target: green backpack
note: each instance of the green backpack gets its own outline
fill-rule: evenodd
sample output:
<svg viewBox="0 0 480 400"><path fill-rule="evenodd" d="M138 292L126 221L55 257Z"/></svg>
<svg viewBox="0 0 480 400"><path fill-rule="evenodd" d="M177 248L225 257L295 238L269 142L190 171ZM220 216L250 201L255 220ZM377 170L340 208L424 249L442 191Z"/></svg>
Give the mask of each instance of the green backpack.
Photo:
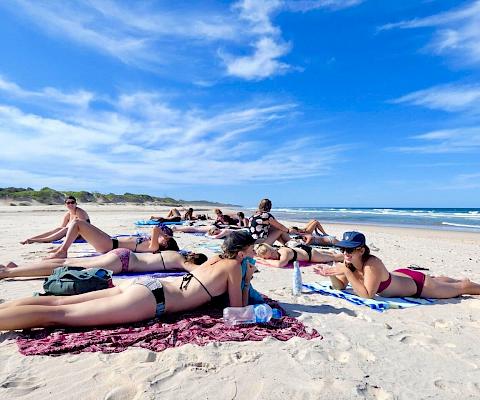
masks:
<svg viewBox="0 0 480 400"><path fill-rule="evenodd" d="M68 266L64 266L55 268L50 276L46 278L43 287L46 295L64 296L69 295L75 295L108 288L113 287L111 271L101 268L92 268L86 269L82 267Z"/></svg>

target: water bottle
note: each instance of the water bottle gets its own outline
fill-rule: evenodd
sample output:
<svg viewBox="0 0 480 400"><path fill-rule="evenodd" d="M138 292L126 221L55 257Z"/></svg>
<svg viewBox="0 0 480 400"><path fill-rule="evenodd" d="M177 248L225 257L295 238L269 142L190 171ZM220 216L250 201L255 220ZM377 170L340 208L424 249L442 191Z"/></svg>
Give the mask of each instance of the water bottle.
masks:
<svg viewBox="0 0 480 400"><path fill-rule="evenodd" d="M223 310L223 316L224 322L227 326L231 326L243 324L262 323L267 323L272 318L276 319L281 318L281 311L277 309L273 309L267 304L259 304L257 305L251 305L244 307L228 307Z"/></svg>
<svg viewBox="0 0 480 400"><path fill-rule="evenodd" d="M293 281L292 292L294 296L298 296L301 294L302 290L302 278L298 260L293 263L294 267L293 272Z"/></svg>

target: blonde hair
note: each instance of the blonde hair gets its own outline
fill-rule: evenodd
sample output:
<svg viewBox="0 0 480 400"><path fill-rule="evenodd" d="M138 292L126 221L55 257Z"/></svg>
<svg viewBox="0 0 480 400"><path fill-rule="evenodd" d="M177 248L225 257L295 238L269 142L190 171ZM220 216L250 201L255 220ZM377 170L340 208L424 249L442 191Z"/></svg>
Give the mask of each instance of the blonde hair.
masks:
<svg viewBox="0 0 480 400"><path fill-rule="evenodd" d="M219 234L221 230L220 229L216 227L213 227L209 229L208 232L209 235L215 235Z"/></svg>
<svg viewBox="0 0 480 400"><path fill-rule="evenodd" d="M263 257L269 252L274 251L276 252L277 250L272 246L268 244L264 243L261 243L263 244L259 244L256 248L255 251L258 256Z"/></svg>

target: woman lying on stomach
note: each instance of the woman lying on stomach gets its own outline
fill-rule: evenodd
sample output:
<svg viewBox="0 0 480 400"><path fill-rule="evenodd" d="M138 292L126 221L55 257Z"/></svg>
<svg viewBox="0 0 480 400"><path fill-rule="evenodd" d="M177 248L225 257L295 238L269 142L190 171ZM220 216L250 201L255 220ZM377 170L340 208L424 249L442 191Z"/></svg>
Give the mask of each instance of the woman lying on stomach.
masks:
<svg viewBox="0 0 480 400"><path fill-rule="evenodd" d="M249 284L253 274L253 266L248 264L245 279L245 284L242 290L242 270L241 263L244 258L253 256L253 247L254 239L246 232L235 232L225 239L223 246L224 254L211 259L183 277L170 280L151 278L136 281L127 286L111 288L79 295L50 297L31 297L0 304L0 330L9 330L53 326L93 326L129 323L150 319L163 314L192 310L223 294L228 294L230 306L240 307L248 304Z"/></svg>
<svg viewBox="0 0 480 400"><path fill-rule="evenodd" d="M343 240L335 245L343 249L345 260L343 264L338 264L333 268L325 269L321 267L316 267L316 272L324 276L329 276L335 289L344 289L349 283L357 295L364 298L372 298L377 294L386 297L401 297L450 298L466 294L475 295L480 295L480 284L473 283L468 279L457 279L441 276L436 277L427 275L411 269L397 269L392 272L388 271L380 259L370 254L370 250L366 244L365 236L361 233L353 231L344 233Z"/></svg>
<svg viewBox="0 0 480 400"><path fill-rule="evenodd" d="M265 260L265 263L271 266L282 268L295 261L303 261L315 263L326 263L334 261L343 261L343 255L319 250L306 245L300 245L294 248L291 248L284 246L277 248L265 243L256 246L256 252L257 256Z"/></svg>
<svg viewBox="0 0 480 400"><path fill-rule="evenodd" d="M80 258L52 259L17 266L15 263L8 263L7 266L0 265L0 279L20 277L46 276L51 274L56 267L67 266L78 266L86 268L104 268L110 270L115 274L123 274L131 272L154 272L168 270L183 270L190 271L207 260L207 257L201 253L182 253L175 251L164 251L153 254L151 253L135 253L128 249L122 248L118 248L100 256Z"/></svg>

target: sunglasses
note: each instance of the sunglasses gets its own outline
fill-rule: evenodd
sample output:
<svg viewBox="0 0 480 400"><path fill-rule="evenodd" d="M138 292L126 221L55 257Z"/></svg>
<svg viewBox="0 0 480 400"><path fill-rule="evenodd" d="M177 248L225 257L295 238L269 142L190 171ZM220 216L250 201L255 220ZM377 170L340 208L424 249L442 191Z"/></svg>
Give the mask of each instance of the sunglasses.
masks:
<svg viewBox="0 0 480 400"><path fill-rule="evenodd" d="M343 248L342 251L344 253L351 254L355 251L360 249L360 247L356 247L358 248Z"/></svg>
<svg viewBox="0 0 480 400"><path fill-rule="evenodd" d="M65 204L75 204L75 201L66 201Z"/></svg>

